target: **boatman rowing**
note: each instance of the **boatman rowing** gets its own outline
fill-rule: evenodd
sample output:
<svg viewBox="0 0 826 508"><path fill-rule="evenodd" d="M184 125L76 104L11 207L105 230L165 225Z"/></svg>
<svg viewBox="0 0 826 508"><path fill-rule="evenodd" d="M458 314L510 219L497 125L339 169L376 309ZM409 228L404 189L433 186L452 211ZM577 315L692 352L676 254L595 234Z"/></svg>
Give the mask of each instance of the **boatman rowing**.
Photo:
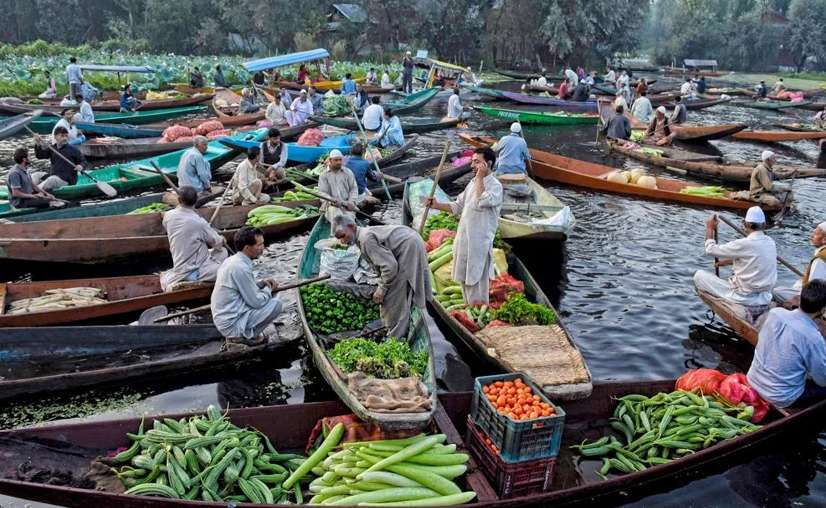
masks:
<svg viewBox="0 0 826 508"><path fill-rule="evenodd" d="M811 237L811 243L815 247L815 251L801 279L798 279L792 287L776 287L773 292L776 300L780 301L788 308L793 308L799 306L801 288L813 280L826 280L826 222L823 222L814 228Z"/></svg>
<svg viewBox="0 0 826 508"><path fill-rule="evenodd" d="M333 222L334 236L345 245L356 245L360 248L363 258L379 272L379 284L372 297L374 303L379 304L382 321L387 329L387 336L402 339L408 336L411 306L415 306L424 312L427 300L431 297L430 275L427 254L424 243L416 231L404 225L394 225L358 227L351 216L338 215Z"/></svg>
<svg viewBox="0 0 826 508"><path fill-rule="evenodd" d="M776 175L773 170L776 162L776 154L770 150L766 150L761 153L762 163L757 165L751 173L749 195L750 200L756 203L776 208L781 207L792 202L793 195L790 184L775 183Z"/></svg>
<svg viewBox="0 0 826 508"><path fill-rule="evenodd" d="M194 188L200 196L207 194L211 189L210 182L212 174L210 164L204 156L208 149L208 139L204 136L195 136L193 140L193 147L185 152L181 158L177 170L177 177L179 185L184 186L190 186Z"/></svg>
<svg viewBox="0 0 826 508"><path fill-rule="evenodd" d="M763 232L766 226L765 215L759 207L753 206L747 212L744 224L747 236L719 246L714 237L718 221L717 216L713 215L706 221L705 254L719 258L715 266L732 265L733 273L728 280L720 278L707 271L699 270L694 274L694 283L697 290L707 293L732 305L745 307L746 313L755 318L767 310L772 298L772 290L777 280L777 254L775 242Z"/></svg>
<svg viewBox="0 0 826 508"><path fill-rule="evenodd" d="M454 242L453 280L462 284L464 297L468 305L485 305L489 303L489 283L493 275L493 255L492 250L503 200L503 186L491 172L496 160L496 155L491 148L478 148L472 156L471 166L475 174L462 193L451 203L441 203L432 198L426 198L424 203L432 208L461 216Z"/></svg>
<svg viewBox="0 0 826 508"><path fill-rule="evenodd" d="M357 209L358 193L358 186L352 171L343 165L343 153L336 149L331 151L327 161L327 170L322 173L319 178L318 188L319 192L333 199L335 203L324 202L321 207L328 221L332 225L336 216L341 214L353 216Z"/></svg>
<svg viewBox="0 0 826 508"><path fill-rule="evenodd" d="M47 208L52 207L56 208L64 206L64 202L56 199L53 195L34 184L31 177L28 173L27 169L29 162L27 147L20 147L15 150L14 155L15 165L12 167L7 176L7 186L9 199L11 204L14 209L30 208Z"/></svg>
<svg viewBox="0 0 826 508"><path fill-rule="evenodd" d="M511 174L526 174L526 161L530 160L530 155L526 141L522 136L522 128L520 123L515 122L510 125L510 133L504 136L492 147L496 154L496 175Z"/></svg>

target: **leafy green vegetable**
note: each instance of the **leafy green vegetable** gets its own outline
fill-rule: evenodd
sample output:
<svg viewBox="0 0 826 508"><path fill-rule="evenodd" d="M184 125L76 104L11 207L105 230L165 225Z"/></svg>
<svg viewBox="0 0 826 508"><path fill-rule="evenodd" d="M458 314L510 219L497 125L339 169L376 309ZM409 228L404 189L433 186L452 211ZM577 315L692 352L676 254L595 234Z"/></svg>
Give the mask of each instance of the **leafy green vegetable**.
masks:
<svg viewBox="0 0 826 508"><path fill-rule="evenodd" d="M507 322L515 326L536 325L549 325L557 322L557 318L553 310L542 305L529 302L523 293L515 293L510 295L506 301L495 313L495 319Z"/></svg>
<svg viewBox="0 0 826 508"><path fill-rule="evenodd" d="M332 288L324 284L314 284L300 288L300 292L309 326L315 333L330 334L347 331L360 330L368 323L379 318L379 307L370 301Z"/></svg>
<svg viewBox="0 0 826 508"><path fill-rule="evenodd" d="M444 212L439 212L428 217L423 232L423 236L425 239L429 238L430 232L437 229L447 229L455 232L458 228L458 220L454 215Z"/></svg>
<svg viewBox="0 0 826 508"><path fill-rule="evenodd" d="M343 116L351 114L351 104L346 96L337 95L332 97L326 97L323 102L324 112L325 116Z"/></svg>
<svg viewBox="0 0 826 508"><path fill-rule="evenodd" d="M160 212L164 212L169 210L173 207L164 203L152 203L152 204L136 209L128 213L129 215L148 214Z"/></svg>
<svg viewBox="0 0 826 508"><path fill-rule="evenodd" d="M343 371L348 372L360 371L381 379L393 379L413 375L423 376L427 367L428 357L426 351L413 352L407 343L390 337L381 343L362 338L352 338L337 343L329 353L330 357Z"/></svg>

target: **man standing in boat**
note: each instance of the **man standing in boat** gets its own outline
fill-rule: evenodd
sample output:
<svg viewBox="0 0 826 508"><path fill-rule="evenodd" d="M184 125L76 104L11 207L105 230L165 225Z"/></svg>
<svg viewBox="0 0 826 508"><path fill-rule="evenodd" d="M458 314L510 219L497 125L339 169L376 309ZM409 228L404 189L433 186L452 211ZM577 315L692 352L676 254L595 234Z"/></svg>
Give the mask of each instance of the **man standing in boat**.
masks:
<svg viewBox="0 0 826 508"><path fill-rule="evenodd" d="M414 63L412 59L412 55L410 51L407 51L405 56L402 62L403 70L402 91L406 93L412 93L412 84Z"/></svg>
<svg viewBox="0 0 826 508"><path fill-rule="evenodd" d="M761 155L762 163L757 165L752 172L750 178L749 199L755 203L764 205L775 208L781 207L785 204L790 204L793 200L793 194L789 184L775 183L776 176L773 170L776 160L776 154L769 150L764 150Z"/></svg>
<svg viewBox="0 0 826 508"><path fill-rule="evenodd" d="M235 233L233 241L237 253L225 260L219 268L210 304L214 324L220 333L231 343L237 343L250 346L262 344L275 334L274 320L282 312L283 303L271 293L279 287L272 278L260 282L256 281L253 271L253 261L263 254L265 247L263 232L257 228L245 226Z"/></svg>
<svg viewBox="0 0 826 508"><path fill-rule="evenodd" d="M211 176L211 166L204 156L208 148L208 139L204 136L196 136L193 140L193 147L185 152L181 158L177 170L177 177L179 185L193 187L199 195L203 195L209 192L211 188L210 184Z"/></svg>
<svg viewBox="0 0 826 508"><path fill-rule="evenodd" d="M424 203L432 208L461 216L454 242L454 254L452 279L462 284L465 300L470 305L485 305L489 303L489 284L493 274L493 243L497 228L503 200L503 186L491 172L496 160L496 153L491 148L478 148L472 156L471 166L475 174L462 193L457 197L455 202L441 203L432 198L426 198Z"/></svg>
<svg viewBox="0 0 826 508"><path fill-rule="evenodd" d="M694 273L694 283L697 290L702 291L736 306L742 306L753 316L758 316L767 309L772 299L772 290L777 280L777 254L775 242L763 232L766 226L765 214L760 207L755 206L746 211L745 226L747 236L719 246L714 236L719 219L714 214L706 221L705 254L720 259L714 263L717 267L732 265L733 273L729 279L723 279L708 271L700 270Z"/></svg>
<svg viewBox="0 0 826 508"><path fill-rule="evenodd" d="M219 267L228 255L224 247L224 238L210 226L208 222L196 212L194 208L198 197L196 189L190 186L184 185L178 188L178 205L175 209L165 213L162 221L168 237L170 251L173 262L173 268L162 273L160 278L161 286L164 291L173 291L178 283L214 281Z"/></svg>
<svg viewBox="0 0 826 508"><path fill-rule="evenodd" d="M526 174L526 161L530 160L530 155L527 144L521 134L522 128L520 123L515 122L510 125L510 133L499 140L492 148L496 152L497 156L495 171L497 176L504 174Z"/></svg>
<svg viewBox="0 0 826 508"><path fill-rule="evenodd" d="M749 383L760 396L777 407L805 406L826 398L826 342L817 325L826 306L826 280L813 280L803 287L800 296L800 307L794 311L775 307L770 311L759 333L759 338L752 363L747 375Z"/></svg>
<svg viewBox="0 0 826 508"><path fill-rule="evenodd" d="M328 222L332 225L336 216L342 214L354 216L354 212L357 210L358 188L353 172L343 165L343 153L336 149L331 151L327 161L328 168L319 177L318 189L321 194L328 196L335 200L335 203L325 202L321 204Z"/></svg>
<svg viewBox="0 0 826 508"><path fill-rule="evenodd" d="M814 228L811 237L811 242L815 249L813 257L810 261L802 277L791 287L778 287L774 289L774 295L776 299L782 302L788 308L797 307L799 304L801 288L813 280L826 280L826 222L823 222Z"/></svg>
<svg viewBox="0 0 826 508"><path fill-rule="evenodd" d="M411 306L415 306L424 312L427 300L431 298L430 277L427 254L424 243L416 231L404 225L394 225L358 227L352 217L340 215L334 219L333 228L335 237L345 245L356 245L360 248L362 255L379 273L379 284L372 297L373 302L380 305L381 318L388 331L387 336L401 339L407 337L408 333Z"/></svg>

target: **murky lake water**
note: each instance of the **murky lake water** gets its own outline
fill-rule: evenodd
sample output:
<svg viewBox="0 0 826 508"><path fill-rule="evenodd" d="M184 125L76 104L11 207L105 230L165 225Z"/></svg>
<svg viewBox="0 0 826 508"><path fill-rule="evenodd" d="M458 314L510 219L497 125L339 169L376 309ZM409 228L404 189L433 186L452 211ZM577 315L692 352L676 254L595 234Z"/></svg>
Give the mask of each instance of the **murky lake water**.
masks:
<svg viewBox="0 0 826 508"><path fill-rule="evenodd" d="M690 280L696 269L710 269L711 259L703 257L704 220L712 211L550 185L549 190L572 208L577 218L576 228L564 246L547 245L523 255L546 292L557 305L579 345L596 380L676 378L688 368L707 367L729 370L747 370L753 349L732 335L719 321L710 319L706 306L695 295ZM267 356L242 372L215 372L207 376L179 376L172 382L135 384L110 391L98 389L71 399L42 397L0 407L0 425L6 427L81 417L95 419L197 410L213 402L234 407L325 400L334 396L314 369L303 342L296 340L286 351ZM704 476L628 502L631 506L826 506L826 425L815 424L792 435L788 434L727 468L706 471ZM825 179L796 180L797 210L770 232L781 255L802 268L812 253L808 241L812 226L826 219ZM594 143L594 127L525 128L530 146L618 167L644 167L648 173L681 178L619 157L607 157ZM485 373L476 366L463 364L453 346L434 328L441 386L451 390L472 389L472 375ZM285 281L293 279L306 234L271 245L256 271ZM690 121L704 123L743 122L767 128L789 116L763 111L719 106L690 114ZM812 164L818 153L812 141L773 146L783 162ZM764 145L717 140L713 144L730 158L757 162ZM415 156L440 153L446 134L458 142L453 132L423 135ZM283 318L282 334L299 337L293 293L288 312ZM441 96L420 114L442 116L447 96ZM6 162L18 140L0 142L0 161ZM495 121L475 115L470 127L481 130ZM719 236L724 241L738 237L723 224ZM795 276L780 266L781 283L791 283ZM112 272L145 271L146 267L110 267ZM398 219L398 205L391 206L384 220ZM450 189L455 191L467 180L460 180ZM62 278L65 273L52 273L50 278ZM808 112L791 114L803 118Z"/></svg>

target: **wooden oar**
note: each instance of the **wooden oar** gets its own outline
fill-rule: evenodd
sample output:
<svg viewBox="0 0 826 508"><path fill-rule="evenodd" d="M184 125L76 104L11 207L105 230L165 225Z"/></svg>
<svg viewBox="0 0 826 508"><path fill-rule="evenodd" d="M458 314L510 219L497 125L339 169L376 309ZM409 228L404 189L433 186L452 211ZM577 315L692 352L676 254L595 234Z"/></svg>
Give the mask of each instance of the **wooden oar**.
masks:
<svg viewBox="0 0 826 508"><path fill-rule="evenodd" d="M276 289L271 292L274 294L283 291L300 287L302 286L329 279L331 275L325 275L314 278L302 280L282 286L277 287ZM175 313L169 314L165 316L153 319L153 323L164 322L175 318L199 312L210 309L210 305L209 304Z"/></svg>
<svg viewBox="0 0 826 508"><path fill-rule="evenodd" d="M420 236L422 235L430 208L430 200L432 200L435 195L436 190L438 186L442 168L447 158L451 143L449 139L445 145L441 159L434 178L434 182L429 195L428 203L426 206L420 223L418 232Z"/></svg>
<svg viewBox="0 0 826 508"><path fill-rule="evenodd" d="M351 110L354 118L359 129L362 135L365 139L365 143L367 143L367 136L362 124L355 109L354 105L350 103ZM386 183L383 178L381 181L387 198L388 202L392 202L392 196ZM375 157L371 157L375 169L380 176L383 175L379 167ZM365 146L369 151L369 143Z"/></svg>
<svg viewBox="0 0 826 508"><path fill-rule="evenodd" d="M156 160L150 160L150 164L154 170L156 172L163 178L167 185L171 187L176 194L179 193L179 189L172 181L166 173L162 171L155 161Z"/></svg>
<svg viewBox="0 0 826 508"><path fill-rule="evenodd" d="M82 169L78 172L94 182L99 190L108 197L116 197L118 193L109 183L98 180L86 171ZM49 143L48 147L51 152L58 156L66 162L74 167L78 165L71 161L57 150ZM27 126L24 128L30 133L38 138L41 138Z"/></svg>
<svg viewBox="0 0 826 508"><path fill-rule="evenodd" d="M715 273L718 278L720 277L720 268L718 264L719 262L719 258L715 256L714 261ZM718 222L715 221L713 232L713 239L716 243L718 240ZM719 216L715 214L715 218L719 218Z"/></svg>
<svg viewBox="0 0 826 508"><path fill-rule="evenodd" d="M783 258L778 255L776 260L785 266L798 276L803 277L803 273L796 267ZM725 217L723 216L719 216L720 221L721 220L733 229L740 234L745 237L747 236L745 232L738 226Z"/></svg>
<svg viewBox="0 0 826 508"><path fill-rule="evenodd" d="M226 200L223 198L228 196L232 200L232 195L231 191L233 188L233 186L237 184L237 180L234 178L232 178L226 188L222 196L209 221L209 225L212 226L215 220L223 206Z"/></svg>
<svg viewBox="0 0 826 508"><path fill-rule="evenodd" d="M330 203L336 204L338 201L330 197L316 192L311 189L309 189L302 185L294 182L295 187L299 190L315 197L323 201L326 201ZM379 220L368 214L363 212L356 207L355 213L364 217L370 221L382 225L386 225L383 221Z"/></svg>

